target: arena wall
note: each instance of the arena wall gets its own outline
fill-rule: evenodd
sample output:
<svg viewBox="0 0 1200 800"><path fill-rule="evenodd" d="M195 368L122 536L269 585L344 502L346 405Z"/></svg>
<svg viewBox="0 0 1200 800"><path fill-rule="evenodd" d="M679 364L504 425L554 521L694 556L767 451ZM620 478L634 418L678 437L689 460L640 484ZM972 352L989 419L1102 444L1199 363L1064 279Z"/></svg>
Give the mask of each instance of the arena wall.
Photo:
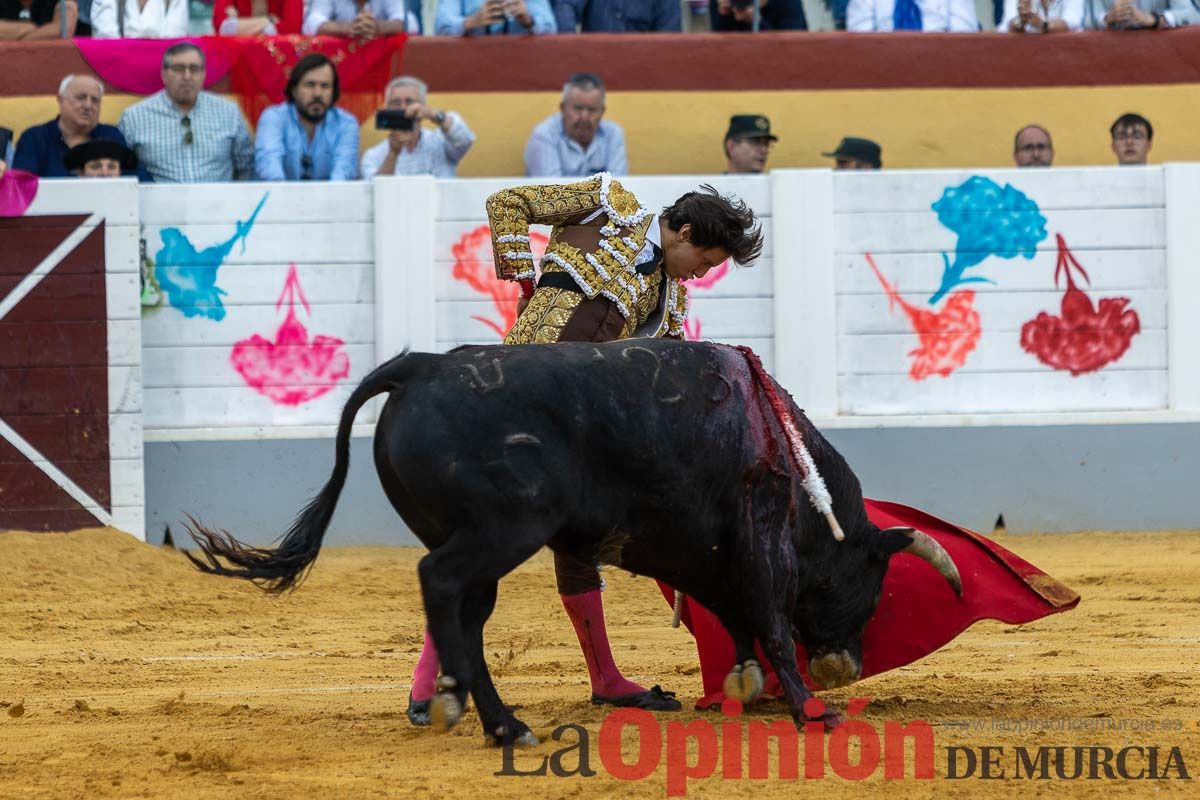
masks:
<svg viewBox="0 0 1200 800"><path fill-rule="evenodd" d="M660 207L702 181L745 198L762 217L767 243L761 263L750 269L722 266L691 287L690 335L753 347L859 472L871 495L913 503L972 527L988 529L1001 513L1012 530L1195 527L1185 476L1199 463L1200 405L1200 278L1194 265L1200 248L1200 164L1172 164L1165 167L1032 170L834 172L786 169L763 176L639 176L625 181L649 207ZM515 288L494 279L483 206L486 195L518 179L383 178L368 184L254 184L133 187L130 181L88 183L138 193L147 285L141 300L148 527L152 541L190 512L261 542L271 539L329 474L337 412L359 377L403 348L443 351L464 343L496 343L515 314ZM331 533L338 541L410 541L377 487L369 449L376 407L367 407L356 420L351 483ZM47 208L78 191L79 182L43 181L38 203ZM136 247L119 251L126 275L136 268ZM1082 326L1103 332L1092 338L1071 333Z"/></svg>
<svg viewBox="0 0 1200 800"><path fill-rule="evenodd" d="M0 219L0 529L61 530L108 525L145 538L141 362L141 334L138 305L138 189L132 181L86 183L69 182L39 193L24 217Z"/></svg>

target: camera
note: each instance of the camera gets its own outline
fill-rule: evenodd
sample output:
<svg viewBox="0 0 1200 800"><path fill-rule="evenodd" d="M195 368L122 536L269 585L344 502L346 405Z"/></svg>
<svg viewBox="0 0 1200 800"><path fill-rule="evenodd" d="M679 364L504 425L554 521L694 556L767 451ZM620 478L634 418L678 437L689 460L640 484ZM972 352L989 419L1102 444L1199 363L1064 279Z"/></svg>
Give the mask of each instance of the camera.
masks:
<svg viewBox="0 0 1200 800"><path fill-rule="evenodd" d="M406 111L402 110L383 109L376 112L375 127L380 130L412 130L415 126L417 121L407 116Z"/></svg>

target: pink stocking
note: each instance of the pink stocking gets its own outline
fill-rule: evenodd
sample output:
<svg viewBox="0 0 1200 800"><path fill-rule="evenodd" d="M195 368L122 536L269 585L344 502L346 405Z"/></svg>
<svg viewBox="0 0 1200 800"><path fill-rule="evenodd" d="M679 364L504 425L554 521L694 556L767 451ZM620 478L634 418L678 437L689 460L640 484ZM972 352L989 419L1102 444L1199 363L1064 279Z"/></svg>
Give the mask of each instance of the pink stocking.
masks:
<svg viewBox="0 0 1200 800"><path fill-rule="evenodd" d="M422 701L430 699L435 693L437 676L439 671L439 659L432 638L426 629L422 651L419 657L413 674L411 694L413 700Z"/></svg>
<svg viewBox="0 0 1200 800"><path fill-rule="evenodd" d="M607 698L621 697L646 692L645 688L626 679L620 672L615 664L607 636L600 589L579 594L559 596L574 627L585 658L594 694Z"/></svg>

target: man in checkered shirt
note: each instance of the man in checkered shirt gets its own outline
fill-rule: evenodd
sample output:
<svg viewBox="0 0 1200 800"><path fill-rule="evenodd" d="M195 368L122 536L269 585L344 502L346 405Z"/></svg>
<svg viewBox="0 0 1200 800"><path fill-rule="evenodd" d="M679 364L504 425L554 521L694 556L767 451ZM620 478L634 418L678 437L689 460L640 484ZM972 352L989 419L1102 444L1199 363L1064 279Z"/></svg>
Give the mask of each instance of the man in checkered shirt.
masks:
<svg viewBox="0 0 1200 800"><path fill-rule="evenodd" d="M238 179L252 179L254 170L254 150L251 136L238 106L214 94L202 91L205 77L205 54L193 44L181 43L168 48L164 54L161 73L164 89L125 110L118 125L129 146L157 182L195 183L200 182L226 182Z"/></svg>

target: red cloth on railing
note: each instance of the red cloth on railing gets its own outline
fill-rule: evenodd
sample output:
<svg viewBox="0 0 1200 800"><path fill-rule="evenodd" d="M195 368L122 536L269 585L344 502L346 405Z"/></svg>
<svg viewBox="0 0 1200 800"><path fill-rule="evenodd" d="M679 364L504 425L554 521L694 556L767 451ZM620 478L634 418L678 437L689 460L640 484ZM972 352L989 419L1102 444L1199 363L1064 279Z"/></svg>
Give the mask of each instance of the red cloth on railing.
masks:
<svg viewBox="0 0 1200 800"><path fill-rule="evenodd" d="M325 54L337 67L342 95L338 105L353 114L361 121L368 119L381 104L383 91L391 76L398 73L406 35L399 34L366 41L327 36L223 37L209 36L184 39L73 39L80 52L99 77L120 91L148 95L161 90L161 60L166 48L182 41L192 42L203 50L206 58L206 89L229 74L234 92L252 127L266 107L283 101L289 72L300 58L314 52Z"/></svg>
<svg viewBox="0 0 1200 800"><path fill-rule="evenodd" d="M879 604L862 635L862 679L905 665L936 651L980 619L996 619L1009 624L1021 624L1076 607L1080 596L1047 574L986 537L901 504L863 498L870 521L880 528L903 526L921 530L938 541L953 558L962 579L963 597L957 598L947 582L927 563L903 552L892 557ZM723 681L735 662L733 642L715 616L694 599L686 597L681 619L696 638L704 695L696 704L697 709L718 706L724 700ZM765 697L779 697L783 693L773 672L759 653L766 678ZM796 642L797 661L805 681L811 686L804 647ZM664 583L658 585L669 603L673 603L673 590Z"/></svg>
<svg viewBox="0 0 1200 800"><path fill-rule="evenodd" d="M226 48L231 64L231 84L248 119L255 125L265 107L283 101L289 72L299 59L311 53L323 53L336 65L342 95L337 105L364 121L381 105L383 91L394 70L398 71L406 35L399 34L367 41L325 36L314 37L292 36L262 37L211 37Z"/></svg>
<svg viewBox="0 0 1200 800"><path fill-rule="evenodd" d="M276 25L276 31L278 35L300 34L304 13L304 0L267 0L267 13L275 15L279 20ZM253 0L216 0L213 4L213 30L219 33L221 25L226 18L228 7L234 6L240 19L250 18L253 13Z"/></svg>

